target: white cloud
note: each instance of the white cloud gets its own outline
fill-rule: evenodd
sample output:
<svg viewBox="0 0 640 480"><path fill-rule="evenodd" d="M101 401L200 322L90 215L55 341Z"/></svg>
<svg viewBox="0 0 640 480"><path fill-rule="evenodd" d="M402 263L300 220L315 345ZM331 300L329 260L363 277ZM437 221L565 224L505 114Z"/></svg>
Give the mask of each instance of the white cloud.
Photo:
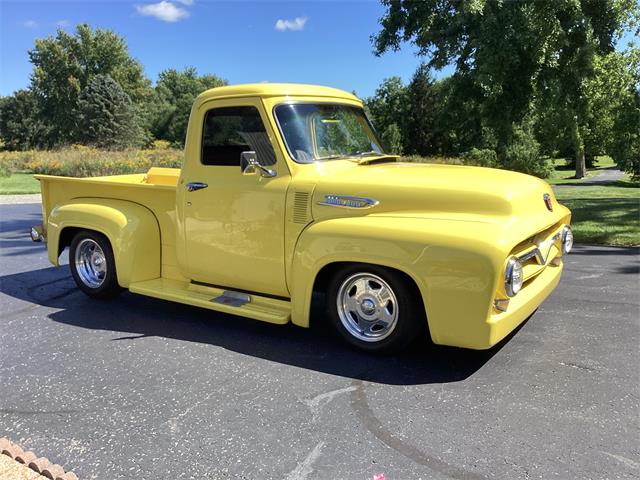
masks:
<svg viewBox="0 0 640 480"><path fill-rule="evenodd" d="M194 2L194 0L175 0L179 3L186 5L192 5Z"/></svg>
<svg viewBox="0 0 640 480"><path fill-rule="evenodd" d="M56 22L56 26L61 27L61 28L68 27L70 24L69 20L63 19Z"/></svg>
<svg viewBox="0 0 640 480"><path fill-rule="evenodd" d="M23 26L29 28L36 28L40 25L34 20L28 20L24 22L23 21Z"/></svg>
<svg viewBox="0 0 640 480"><path fill-rule="evenodd" d="M150 16L165 22L175 22L189 17L189 12L184 9L179 7L168 1L164 0L159 2L150 4L136 5L135 7L138 13L145 16Z"/></svg>
<svg viewBox="0 0 640 480"><path fill-rule="evenodd" d="M289 30L294 31L298 31L303 30L305 25L307 21L307 17L297 17L292 20L278 19L275 25L275 29L279 31L285 31Z"/></svg>

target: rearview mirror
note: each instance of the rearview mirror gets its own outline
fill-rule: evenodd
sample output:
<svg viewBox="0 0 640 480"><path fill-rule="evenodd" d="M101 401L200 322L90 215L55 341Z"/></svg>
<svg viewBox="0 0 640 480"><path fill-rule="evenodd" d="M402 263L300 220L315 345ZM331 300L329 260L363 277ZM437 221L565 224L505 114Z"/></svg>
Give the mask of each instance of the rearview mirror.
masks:
<svg viewBox="0 0 640 480"><path fill-rule="evenodd" d="M240 166L242 175L255 175L259 173L263 177L268 177L266 178L274 177L277 175L276 171L265 167L258 162L257 156L255 151L246 151L241 153Z"/></svg>

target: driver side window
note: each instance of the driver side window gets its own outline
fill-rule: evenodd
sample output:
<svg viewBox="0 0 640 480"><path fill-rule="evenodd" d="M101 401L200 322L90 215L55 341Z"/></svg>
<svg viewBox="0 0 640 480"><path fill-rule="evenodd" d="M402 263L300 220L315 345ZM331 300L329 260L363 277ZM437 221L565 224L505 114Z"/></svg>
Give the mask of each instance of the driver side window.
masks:
<svg viewBox="0 0 640 480"><path fill-rule="evenodd" d="M250 106L241 106L239 107L225 107L212 109L206 112L203 129L201 156L201 164L211 166L240 166L241 153L247 151L255 151L259 163L266 166L276 164L276 159L274 151L267 134L264 124L256 107Z"/></svg>

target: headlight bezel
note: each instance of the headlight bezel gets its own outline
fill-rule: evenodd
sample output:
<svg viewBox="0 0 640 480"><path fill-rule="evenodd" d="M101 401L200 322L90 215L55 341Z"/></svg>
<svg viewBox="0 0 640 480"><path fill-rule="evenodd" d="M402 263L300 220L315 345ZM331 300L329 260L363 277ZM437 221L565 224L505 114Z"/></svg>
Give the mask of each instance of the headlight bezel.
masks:
<svg viewBox="0 0 640 480"><path fill-rule="evenodd" d="M510 297L514 297L522 288L524 282L523 265L517 257L513 256L507 260L507 264L505 270L504 283L505 293ZM519 279L518 283L514 283L514 279Z"/></svg>

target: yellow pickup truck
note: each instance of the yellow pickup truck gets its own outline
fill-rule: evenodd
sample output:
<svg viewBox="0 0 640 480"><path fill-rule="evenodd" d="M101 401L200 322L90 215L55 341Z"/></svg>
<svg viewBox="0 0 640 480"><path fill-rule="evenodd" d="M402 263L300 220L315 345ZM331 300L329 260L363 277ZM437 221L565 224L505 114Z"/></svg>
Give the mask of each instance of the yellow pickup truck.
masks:
<svg viewBox="0 0 640 480"><path fill-rule="evenodd" d="M63 249L70 246L69 267L78 287L91 297L108 298L122 290L275 323L308 326L313 291L326 293L327 321L352 345L370 351L397 351L422 333L438 344L485 350L500 341L531 314L558 284L563 266L562 256L571 250L570 210L557 203L549 185L534 177L508 171L466 166L402 163L397 156L386 154L363 110L362 101L347 92L326 87L288 84L257 84L214 88L199 95L190 114L183 169L152 168L145 174L76 178L37 175L41 184L43 224L32 229L33 240L47 239L49 260L57 266Z"/></svg>

